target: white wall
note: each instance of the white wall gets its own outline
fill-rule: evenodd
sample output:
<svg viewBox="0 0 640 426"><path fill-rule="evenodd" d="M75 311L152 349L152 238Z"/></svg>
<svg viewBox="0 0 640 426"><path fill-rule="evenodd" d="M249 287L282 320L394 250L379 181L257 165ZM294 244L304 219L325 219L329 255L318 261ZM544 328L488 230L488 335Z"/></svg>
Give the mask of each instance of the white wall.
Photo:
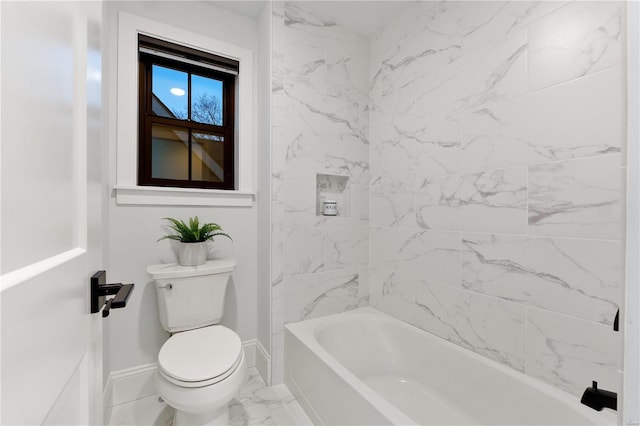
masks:
<svg viewBox="0 0 640 426"><path fill-rule="evenodd" d="M258 66L261 71L258 82L258 93L259 113L257 119L257 123L259 130L259 141L257 149L258 173L257 189L258 193L258 252L257 325L257 339L267 353L264 355L269 355L271 351L271 279L271 259L270 255L271 235L271 48L272 44L271 39L271 4L267 4L262 13L259 20L259 47ZM269 379L269 366L262 362L258 355L257 366L262 376L267 382Z"/></svg>
<svg viewBox="0 0 640 426"><path fill-rule="evenodd" d="M169 241L155 242L162 234L163 217L187 218L196 215L202 220L217 222L233 237L233 244L224 238L215 239L216 257L233 257L239 262L227 292L226 309L222 323L236 331L243 341L256 338L257 282L257 206L236 208L210 207L151 206L117 205L111 193L108 209L109 233L107 270L108 279L113 282L135 282L136 288L126 309L113 310L107 322L110 334L109 339L108 370L112 372L156 361L159 348L169 335L161 329L158 319L155 289L145 270L151 264L174 262L176 258ZM117 17L120 10L252 50L256 58L258 44L257 21L238 15L203 2L107 2L105 15L109 47L109 72L106 78L109 100L109 184L111 189L115 183L116 88ZM254 88L260 69L254 65ZM256 89L254 89L254 116L257 112ZM257 134L254 129L254 141Z"/></svg>

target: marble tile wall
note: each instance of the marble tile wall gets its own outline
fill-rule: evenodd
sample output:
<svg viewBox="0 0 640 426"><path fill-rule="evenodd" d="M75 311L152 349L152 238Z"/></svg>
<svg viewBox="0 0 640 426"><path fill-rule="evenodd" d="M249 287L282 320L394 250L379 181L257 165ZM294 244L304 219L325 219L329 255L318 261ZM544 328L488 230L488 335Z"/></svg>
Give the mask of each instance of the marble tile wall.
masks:
<svg viewBox="0 0 640 426"><path fill-rule="evenodd" d="M594 379L604 388L617 391L621 336L612 330L612 322L623 297L623 261L624 139L623 42L624 4L616 2L495 2L414 2L389 21L370 46L370 192L370 301L371 305L444 338L579 396Z"/></svg>
<svg viewBox="0 0 640 426"><path fill-rule="evenodd" d="M369 45L367 40L314 13L305 2L273 2L272 173L272 383L283 382L283 327L286 323L344 311L368 304L369 183L368 99ZM317 215L316 196L316 174L347 176L350 203L347 216L329 217Z"/></svg>
<svg viewBox="0 0 640 426"><path fill-rule="evenodd" d="M273 2L272 269L272 379L275 384L283 379L283 324L369 304L435 334L577 395L595 378L603 388L618 390L620 335L610 329L623 296L624 100L622 63L624 4L616 2L414 2L389 20L377 37L367 40L314 13L308 4L293 2ZM349 176L350 216L330 218L316 215L316 173Z"/></svg>

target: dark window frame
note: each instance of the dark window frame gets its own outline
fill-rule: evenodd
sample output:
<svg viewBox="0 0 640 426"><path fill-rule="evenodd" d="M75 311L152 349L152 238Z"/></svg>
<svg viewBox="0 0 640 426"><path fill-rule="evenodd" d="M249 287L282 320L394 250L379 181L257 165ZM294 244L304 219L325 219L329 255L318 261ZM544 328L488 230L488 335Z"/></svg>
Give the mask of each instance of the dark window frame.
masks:
<svg viewBox="0 0 640 426"><path fill-rule="evenodd" d="M139 52L139 98L138 111L139 115L138 132L138 186L149 186L235 190L235 128L236 118L235 98L237 78L234 74L214 70L206 67L158 56L148 53ZM157 65L221 81L223 85L222 102L222 110L223 122L221 126L155 115L152 111L152 65ZM156 178L152 177L152 124L173 126L185 129L189 134L188 153L188 180ZM224 147L223 182L192 180L192 133L198 131L210 132L224 137ZM158 41L163 51L185 57L192 61L197 60L205 64L212 64L211 59L214 55L162 41L145 37L145 45L149 40ZM188 78L189 86L187 91L188 117L191 117L191 79ZM227 58L216 57L221 60L217 63L226 64ZM139 37L139 45L141 44L143 35Z"/></svg>

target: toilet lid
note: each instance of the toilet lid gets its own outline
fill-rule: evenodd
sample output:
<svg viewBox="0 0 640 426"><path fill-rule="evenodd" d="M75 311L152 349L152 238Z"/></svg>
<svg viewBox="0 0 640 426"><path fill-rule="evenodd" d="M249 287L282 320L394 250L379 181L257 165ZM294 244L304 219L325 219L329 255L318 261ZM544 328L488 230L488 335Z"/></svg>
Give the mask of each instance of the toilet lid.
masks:
<svg viewBox="0 0 640 426"><path fill-rule="evenodd" d="M240 338L236 333L229 329L219 325L215 325L178 333L172 336L162 347L159 353L158 360L159 367L164 374L183 382L199 382L208 380L224 374L236 366L241 356L242 350Z"/></svg>

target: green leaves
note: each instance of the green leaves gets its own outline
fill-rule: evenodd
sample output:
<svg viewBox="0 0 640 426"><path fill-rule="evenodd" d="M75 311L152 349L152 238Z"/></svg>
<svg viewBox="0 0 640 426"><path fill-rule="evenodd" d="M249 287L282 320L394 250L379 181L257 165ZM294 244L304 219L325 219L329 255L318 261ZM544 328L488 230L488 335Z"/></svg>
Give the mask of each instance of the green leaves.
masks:
<svg viewBox="0 0 640 426"><path fill-rule="evenodd" d="M212 239L216 236L225 236L231 240L230 236L223 232L221 227L217 224L213 223L205 223L201 227L197 216L188 219L188 223L172 218L163 218L171 223L167 226L175 233L161 237L158 241L165 239L170 239L187 243L192 242L202 242Z"/></svg>

